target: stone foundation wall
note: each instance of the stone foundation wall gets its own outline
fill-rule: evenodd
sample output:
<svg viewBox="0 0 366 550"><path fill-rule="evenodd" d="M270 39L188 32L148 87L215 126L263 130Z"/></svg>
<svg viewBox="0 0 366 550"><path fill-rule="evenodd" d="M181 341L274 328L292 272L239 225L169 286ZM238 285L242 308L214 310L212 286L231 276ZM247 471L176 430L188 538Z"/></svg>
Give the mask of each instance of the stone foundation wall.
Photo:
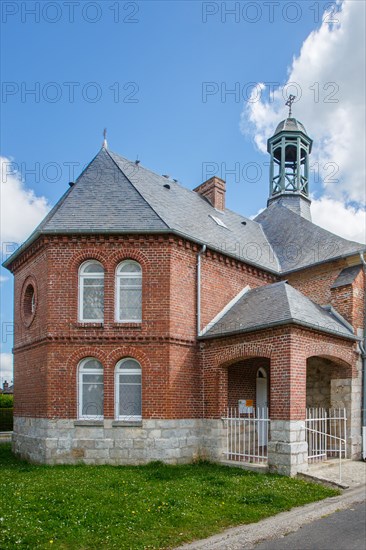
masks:
<svg viewBox="0 0 366 550"><path fill-rule="evenodd" d="M305 439L305 421L272 420L270 424L270 440L268 444L268 459L270 472L277 473L284 475L293 476L299 473L308 471L308 446Z"/></svg>
<svg viewBox="0 0 366 550"><path fill-rule="evenodd" d="M73 464L81 462L87 464L140 464L158 460L168 463L186 463L199 458L205 458L213 460L222 460L226 434L221 420L182 419L170 420L153 419L144 421L138 426L124 425L108 420L98 422L85 422L70 420L56 420L22 417L14 417L13 451L19 456L32 462L51 464Z"/></svg>
<svg viewBox="0 0 366 550"><path fill-rule="evenodd" d="M360 377L351 379L337 379L331 381L331 389L332 401L331 406L335 408L346 408L347 414L347 458L360 460L361 454L361 410L362 384L361 371Z"/></svg>

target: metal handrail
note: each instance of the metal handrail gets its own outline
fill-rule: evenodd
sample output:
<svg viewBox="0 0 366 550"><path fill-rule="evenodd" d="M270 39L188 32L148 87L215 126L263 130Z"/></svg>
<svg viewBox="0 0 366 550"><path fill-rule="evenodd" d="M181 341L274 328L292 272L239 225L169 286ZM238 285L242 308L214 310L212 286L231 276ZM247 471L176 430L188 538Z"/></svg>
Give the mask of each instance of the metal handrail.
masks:
<svg viewBox="0 0 366 550"><path fill-rule="evenodd" d="M340 448L339 453L339 483L343 482L342 481L342 448ZM327 437L332 438L338 440L342 443L343 443L345 447L345 452L346 450L346 439L341 438L337 436L335 436L331 434L327 434L326 433ZM322 434L324 433L319 430L317 430L310 428L307 427L306 430L315 433Z"/></svg>

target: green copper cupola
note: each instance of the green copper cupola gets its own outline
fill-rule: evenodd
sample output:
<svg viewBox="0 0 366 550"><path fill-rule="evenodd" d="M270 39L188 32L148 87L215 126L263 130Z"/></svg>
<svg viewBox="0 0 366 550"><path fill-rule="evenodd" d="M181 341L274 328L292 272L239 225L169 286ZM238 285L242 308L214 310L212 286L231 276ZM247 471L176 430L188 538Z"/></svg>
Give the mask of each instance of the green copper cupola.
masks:
<svg viewBox="0 0 366 550"><path fill-rule="evenodd" d="M304 217L311 220L309 190L309 156L311 152L312 144L312 140L307 134L305 128L301 122L290 116L279 123L273 136L267 140L267 150L271 157L270 164L270 193L268 201L268 207L272 202L277 201ZM291 105L289 114L291 116Z"/></svg>

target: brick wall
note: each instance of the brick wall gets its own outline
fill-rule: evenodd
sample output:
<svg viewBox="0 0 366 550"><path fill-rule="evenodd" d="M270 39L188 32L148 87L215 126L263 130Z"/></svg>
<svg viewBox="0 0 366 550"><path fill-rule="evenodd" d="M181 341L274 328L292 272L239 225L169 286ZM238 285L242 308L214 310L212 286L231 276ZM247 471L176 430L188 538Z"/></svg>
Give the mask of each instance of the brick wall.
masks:
<svg viewBox="0 0 366 550"><path fill-rule="evenodd" d="M348 285L332 289L331 286L341 272L347 265L344 260L340 260L320 265L287 275L286 278L290 284L319 305L325 305L330 304L349 322L357 329L363 330L364 324L364 309L363 304L365 293L365 276L363 270L359 273L352 285Z"/></svg>
<svg viewBox="0 0 366 550"><path fill-rule="evenodd" d="M342 366L341 373L337 369L337 377L349 378L358 376L356 366L359 356L354 342L294 326L288 326L269 330L264 330L246 334L244 338L238 335L212 340L208 339L201 343L201 359L203 368L205 405L205 415L209 418L218 418L225 414L229 402L228 398L229 368L244 359L265 358L270 360L269 376L270 396L270 414L272 419L304 419L306 406L306 383L307 359L314 356L331 358L334 364Z"/></svg>
<svg viewBox="0 0 366 550"><path fill-rule="evenodd" d="M127 356L135 357L141 363L143 388L143 417L148 418L218 418L226 408L228 391L227 365L247 358L258 357L271 359L270 377L272 414L280 418L301 418L306 392L306 357L318 354L340 357L354 365L353 344L344 340L320 335L311 331L303 331L301 337L288 327L217 340L196 343L196 278L198 245L174 236L58 236L42 237L14 262L15 282L15 414L26 416L46 415L51 418L76 418L76 371L78 363L83 357L94 356L102 362L105 375L105 417L114 418L114 369L118 360ZM245 286L255 287L276 282L274 276L209 250L202 257L201 297L202 329ZM115 271L118 264L129 257L141 263L143 282L143 323L123 324L115 322ZM82 262L94 258L99 260L105 268L105 315L103 324L83 324L78 321L78 271ZM318 303L329 303L331 285L342 267L333 263L328 270L322 267L291 275L290 282ZM24 322L22 315L22 298L28 283L33 284L36 292L36 312L31 321ZM355 280L353 316L361 321L363 274Z"/></svg>
<svg viewBox="0 0 366 550"><path fill-rule="evenodd" d="M299 272L295 272L287 275L285 277L291 285L297 289L316 303L320 305L331 304L331 286L342 270L345 266L344 262L339 261L312 267Z"/></svg>

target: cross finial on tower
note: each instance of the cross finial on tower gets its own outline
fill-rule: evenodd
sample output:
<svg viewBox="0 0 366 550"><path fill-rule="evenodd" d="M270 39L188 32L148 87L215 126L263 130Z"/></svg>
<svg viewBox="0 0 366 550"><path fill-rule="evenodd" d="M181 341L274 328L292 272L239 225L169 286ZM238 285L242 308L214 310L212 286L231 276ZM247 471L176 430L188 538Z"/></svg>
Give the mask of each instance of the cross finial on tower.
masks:
<svg viewBox="0 0 366 550"><path fill-rule="evenodd" d="M289 113L288 118L291 118L292 114L292 105L297 97L291 94L290 94L287 101L286 101L285 105L289 107Z"/></svg>
<svg viewBox="0 0 366 550"><path fill-rule="evenodd" d="M105 128L104 127L103 135L104 139L103 142L103 146L106 150L108 146L106 137L107 133L107 129Z"/></svg>

